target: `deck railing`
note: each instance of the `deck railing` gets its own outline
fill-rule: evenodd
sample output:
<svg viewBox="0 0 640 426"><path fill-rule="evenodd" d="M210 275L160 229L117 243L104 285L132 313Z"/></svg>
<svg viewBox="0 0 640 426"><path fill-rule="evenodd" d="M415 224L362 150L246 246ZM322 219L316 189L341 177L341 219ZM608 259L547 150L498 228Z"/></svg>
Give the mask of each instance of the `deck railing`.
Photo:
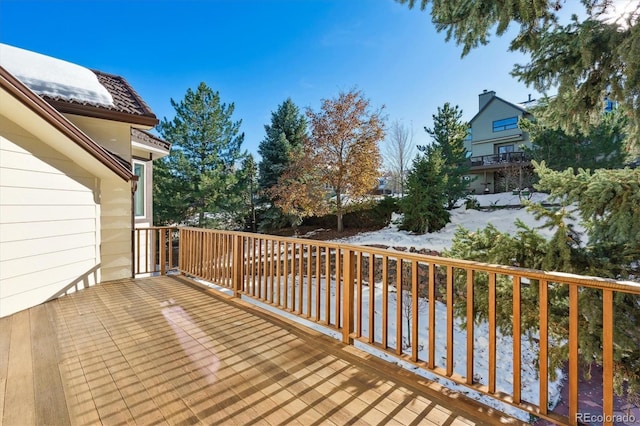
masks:
<svg viewBox="0 0 640 426"><path fill-rule="evenodd" d="M472 168L475 167L487 166L491 167L513 165L511 164L528 163L531 161L531 155L525 152L511 152L471 157L469 161Z"/></svg>
<svg viewBox="0 0 640 426"><path fill-rule="evenodd" d="M133 256L133 262L134 276L142 274L158 274L163 275L172 270L177 270L178 264L178 246L179 231L177 227L145 227L143 228L136 228L133 233L133 241L134 245Z"/></svg>
<svg viewBox="0 0 640 426"><path fill-rule="evenodd" d="M246 233L180 227L179 269L181 273L202 279L231 290L235 296L247 295L271 306L335 330L346 344L359 343L376 349L475 391L559 424L577 424L580 420L579 336L589 331L581 329L581 307L578 299L586 291L597 291L602 304L602 384L604 424L613 424L614 402L613 386L615 314L612 301L619 294L640 295L640 285L635 283L502 266L360 246ZM557 348L554 342L563 344L567 353L568 415L561 415L549 410L550 385L554 383L550 360L551 352ZM558 328L550 328L551 309L556 317L566 311L566 335L558 335ZM523 370L535 368L539 378L535 384L523 382ZM499 356L498 348L507 345L512 355L507 359ZM487 305L483 318L478 318L479 304ZM530 314L534 308L536 329L532 332ZM567 296L560 304L556 298L559 293ZM539 306L532 306L531 293ZM501 335L500 328L512 331Z"/></svg>

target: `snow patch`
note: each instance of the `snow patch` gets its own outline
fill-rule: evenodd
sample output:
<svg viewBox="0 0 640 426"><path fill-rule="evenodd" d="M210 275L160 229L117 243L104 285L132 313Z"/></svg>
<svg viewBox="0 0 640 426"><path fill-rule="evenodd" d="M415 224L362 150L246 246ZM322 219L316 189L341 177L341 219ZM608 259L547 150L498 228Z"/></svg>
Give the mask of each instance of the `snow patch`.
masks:
<svg viewBox="0 0 640 426"><path fill-rule="evenodd" d="M0 43L0 65L6 69L23 83L39 95L43 95L97 105L113 106L113 98L105 87L101 85L96 76L91 70L75 64L27 50Z"/></svg>
<svg viewBox="0 0 640 426"><path fill-rule="evenodd" d="M517 218L532 228L537 228L543 225L544 221L536 220L533 214L527 211L524 207L508 208L502 208L490 211L483 211L467 209L463 206L450 211L452 220L440 231L421 235L399 230L397 224L401 221L401 216L393 215L391 225L381 230L363 233L350 237L336 240L332 242L360 245L384 245L394 247L411 247L440 251L451 248L452 240L458 225L470 231L476 231L492 224L501 231L514 235L518 229L515 223ZM481 206L493 206L498 207L520 204L519 196L509 193L492 194L475 196ZM534 193L531 202L546 202L547 194ZM543 229L536 230L547 239L551 238L555 230ZM575 221L573 225L575 230L582 233L585 228Z"/></svg>

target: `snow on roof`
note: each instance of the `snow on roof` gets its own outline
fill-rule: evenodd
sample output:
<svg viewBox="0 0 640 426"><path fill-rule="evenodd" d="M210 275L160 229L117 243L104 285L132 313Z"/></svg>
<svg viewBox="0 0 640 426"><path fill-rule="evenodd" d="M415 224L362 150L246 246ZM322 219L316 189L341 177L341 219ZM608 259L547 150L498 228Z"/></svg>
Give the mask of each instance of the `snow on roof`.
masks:
<svg viewBox="0 0 640 426"><path fill-rule="evenodd" d="M12 74L32 90L40 95L77 101L97 105L113 106L113 98L106 88L100 84L96 75L91 70L69 62L8 45L0 43L0 65Z"/></svg>

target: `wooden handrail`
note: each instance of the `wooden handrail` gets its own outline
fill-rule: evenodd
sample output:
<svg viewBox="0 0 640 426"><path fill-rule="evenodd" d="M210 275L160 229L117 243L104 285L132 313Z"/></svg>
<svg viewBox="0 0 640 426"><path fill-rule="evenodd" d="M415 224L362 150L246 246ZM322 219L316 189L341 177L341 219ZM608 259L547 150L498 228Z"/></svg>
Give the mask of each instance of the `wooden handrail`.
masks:
<svg viewBox="0 0 640 426"><path fill-rule="evenodd" d="M616 293L640 295L640 283L556 272L551 272L380 249L373 247L237 232L181 227L179 231L179 272L209 281L221 287L230 289L235 297L251 297L294 315L335 330L345 344L366 344L508 404L560 424L576 424L579 412L578 362L580 327L579 293L587 288L602 291L603 333L603 417L610 419L613 413L614 323L613 301ZM568 286L567 318L569 414L562 417L548 409L551 369L548 358L552 349L550 292L558 286ZM521 334L531 325L523 322L523 313L533 307L523 304L523 292L532 282L537 284L539 359L539 401L528 401L524 394L522 368L530 367L531 361L524 365ZM504 310L508 308L511 315L513 359L498 359L499 314L504 322ZM477 314L473 302L482 295L487 298L487 336L481 336L475 322ZM477 339L487 337L487 365L481 369L475 368ZM176 229L159 227L139 232L137 241L147 241L145 232L162 232L158 240L168 239ZM454 340L455 315L467 326L462 346ZM504 389L497 381L498 371L504 372L510 362L512 389ZM512 285L510 299L505 302L497 289ZM454 366L455 355L462 353L465 360L464 369ZM428 302L428 311L421 317L421 300ZM428 330L423 342L419 341L420 327ZM486 288L482 288L479 282L486 282Z"/></svg>

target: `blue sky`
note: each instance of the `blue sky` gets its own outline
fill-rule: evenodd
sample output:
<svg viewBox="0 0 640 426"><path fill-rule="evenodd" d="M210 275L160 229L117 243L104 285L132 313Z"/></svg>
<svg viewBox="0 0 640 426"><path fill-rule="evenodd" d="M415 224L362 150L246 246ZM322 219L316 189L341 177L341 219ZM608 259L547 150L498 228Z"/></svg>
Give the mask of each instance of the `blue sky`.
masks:
<svg viewBox="0 0 640 426"><path fill-rule="evenodd" d="M508 39L494 39L490 45L477 49L461 60L460 48L435 31L427 13L410 9L391 0L160 0L62 1L0 0L0 41L5 43L125 77L146 101L159 118L174 118L170 99L181 100L188 88L195 88L202 81L219 92L224 103L235 103L234 120L242 119L242 130L245 134L244 148L255 154L273 110L289 96L299 107L317 109L322 99L336 97L340 91L356 87L364 92L374 106L384 105L388 123L398 120L414 128L414 142L423 144L429 141L423 127L432 125L432 115L446 102L460 105L467 121L478 111L478 94L487 89L512 102L524 102L530 92L534 97L540 96L510 76L513 64L527 59L507 50Z"/></svg>

